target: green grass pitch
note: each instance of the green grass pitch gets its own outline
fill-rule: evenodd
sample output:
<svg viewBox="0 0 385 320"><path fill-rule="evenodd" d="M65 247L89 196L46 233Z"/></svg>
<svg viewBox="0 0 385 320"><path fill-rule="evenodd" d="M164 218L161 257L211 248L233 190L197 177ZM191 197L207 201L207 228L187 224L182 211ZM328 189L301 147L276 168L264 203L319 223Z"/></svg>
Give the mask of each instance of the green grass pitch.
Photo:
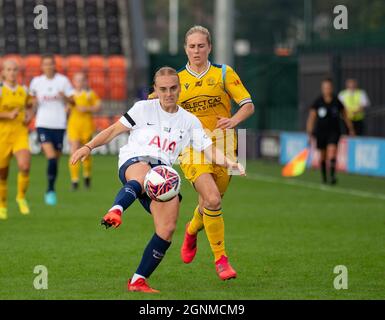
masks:
<svg viewBox="0 0 385 320"><path fill-rule="evenodd" d="M183 198L178 225L172 244L164 260L150 279L150 284L161 292L158 296L126 292L126 283L137 267L144 248L154 231L151 217L136 203L126 211L122 226L116 230L101 228L100 220L110 206L120 185L117 176L117 156L95 156L93 187L89 192L82 188L77 192L70 191L67 157L62 157L57 185L59 203L55 208L47 207L43 202L43 195L46 185L45 173L46 161L42 156L33 156L30 188L28 196L32 212L30 216L19 215L15 202L15 165L13 161L9 184L9 220L0 222L0 299L378 299L385 299L385 179L340 174L338 187L320 187L318 171L309 171L299 178L287 181L280 177L280 166L273 163L249 161L247 166L248 178L234 177L223 202L227 248L230 260L238 273L238 279L225 282L220 281L216 275L206 235L202 232L199 236L197 257L192 264L184 265L179 256L185 224L190 217L196 201L196 195L190 185L184 179L182 189ZM48 269L48 290L36 290L33 286L35 265L45 265ZM348 290L335 290L333 268L338 265L345 265L348 270Z"/></svg>

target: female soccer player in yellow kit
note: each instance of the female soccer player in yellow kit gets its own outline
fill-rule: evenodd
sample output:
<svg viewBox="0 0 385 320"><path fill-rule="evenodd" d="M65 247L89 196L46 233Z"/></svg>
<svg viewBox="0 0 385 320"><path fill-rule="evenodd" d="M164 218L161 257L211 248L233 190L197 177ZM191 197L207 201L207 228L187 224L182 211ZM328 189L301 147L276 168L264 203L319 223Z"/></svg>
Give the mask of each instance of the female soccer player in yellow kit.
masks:
<svg viewBox="0 0 385 320"><path fill-rule="evenodd" d="M31 158L29 143L27 123L31 120L33 114L29 100L28 90L17 83L18 65L14 60L6 60L3 64L3 74L4 80L3 84L0 88L0 219L4 220L7 219L7 182L10 160L13 154L15 156L19 170L17 178L17 195L16 199L20 212L24 215L29 214L30 210L25 197L29 182L29 174Z"/></svg>
<svg viewBox="0 0 385 320"><path fill-rule="evenodd" d="M253 114L254 108L250 95L243 85L239 77L230 66L213 64L208 59L211 49L211 37L209 31L201 26L194 26L185 35L185 51L189 61L184 68L178 72L180 78L181 90L178 104L198 117L204 127L220 150L225 144L228 150L223 150L227 156L232 152L234 157L236 153L236 141L229 142L234 139L235 135L233 128ZM184 240L181 250L182 260L186 263L190 263L196 254L197 233L204 228L214 255L217 274L223 280L231 279L236 277L236 272L229 263L225 249L224 224L222 213L221 199L226 191L231 177L226 169L218 165L206 163L195 163L191 160L192 150L181 155L181 167L186 177L194 186L199 195L199 203L194 211L193 217L186 227ZM235 101L240 107L234 115L231 114L231 99ZM193 159L200 159L200 155L194 155Z"/></svg>
<svg viewBox="0 0 385 320"><path fill-rule="evenodd" d="M93 114L97 112L101 109L101 101L95 92L87 87L87 81L84 73L76 73L73 78L73 85L75 90L74 99L75 105L70 105L70 115L68 121L67 133L70 146L70 151L71 155L79 148L87 142L90 141L94 132ZM80 165L79 162L73 165L69 162L69 167L73 191L78 189ZM88 157L83 163L83 177L86 188L90 188L91 174L91 157Z"/></svg>

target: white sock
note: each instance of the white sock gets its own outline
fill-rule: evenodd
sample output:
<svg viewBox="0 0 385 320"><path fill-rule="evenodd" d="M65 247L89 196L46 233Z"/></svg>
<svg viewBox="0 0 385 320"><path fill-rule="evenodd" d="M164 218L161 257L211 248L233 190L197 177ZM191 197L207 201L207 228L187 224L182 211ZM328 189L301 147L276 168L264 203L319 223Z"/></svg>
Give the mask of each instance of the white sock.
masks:
<svg viewBox="0 0 385 320"><path fill-rule="evenodd" d="M111 211L116 209L119 210L122 214L123 212L123 207L119 205L116 205L109 209L109 211Z"/></svg>
<svg viewBox="0 0 385 320"><path fill-rule="evenodd" d="M136 273L134 273L133 278L132 276L131 283L137 282L136 281L141 278L146 279L145 277Z"/></svg>

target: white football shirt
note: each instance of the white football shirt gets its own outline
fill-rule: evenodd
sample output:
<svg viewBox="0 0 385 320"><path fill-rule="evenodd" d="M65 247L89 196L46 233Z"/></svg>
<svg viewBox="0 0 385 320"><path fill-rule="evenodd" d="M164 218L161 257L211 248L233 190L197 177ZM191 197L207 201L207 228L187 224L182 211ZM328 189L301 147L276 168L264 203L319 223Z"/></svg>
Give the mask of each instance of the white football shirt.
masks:
<svg viewBox="0 0 385 320"><path fill-rule="evenodd" d="M157 159L170 166L175 162L178 156L184 148L191 144L196 151L202 151L212 144L211 138L206 135L200 122L197 117L180 107L175 113L169 113L163 110L158 99L138 101L126 114L120 118L120 122L125 126L131 130L129 135L127 144L120 149L119 158L119 168L130 158L141 156L146 156Z"/></svg>
<svg viewBox="0 0 385 320"><path fill-rule="evenodd" d="M39 127L53 129L65 129L67 116L65 110L65 101L59 96L59 92L63 92L66 97L70 97L74 94L74 90L68 78L62 74L56 73L52 79L48 79L44 74L33 78L30 85L30 95L37 97L37 104L36 127Z"/></svg>

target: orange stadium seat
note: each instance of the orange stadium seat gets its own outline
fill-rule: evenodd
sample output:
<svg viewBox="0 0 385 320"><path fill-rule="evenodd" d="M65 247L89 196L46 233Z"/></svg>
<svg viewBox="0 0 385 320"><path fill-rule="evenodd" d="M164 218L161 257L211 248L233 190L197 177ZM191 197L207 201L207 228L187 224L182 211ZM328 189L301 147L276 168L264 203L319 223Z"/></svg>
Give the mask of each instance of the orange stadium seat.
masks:
<svg viewBox="0 0 385 320"><path fill-rule="evenodd" d="M93 118L96 131L99 132L105 129L111 125L112 123L108 116L96 116Z"/></svg>
<svg viewBox="0 0 385 320"><path fill-rule="evenodd" d="M118 68L116 69L122 68L120 69L125 69L127 68L127 64L126 60L124 56L111 56L107 58L108 63L108 67L113 69Z"/></svg>
<svg viewBox="0 0 385 320"><path fill-rule="evenodd" d="M16 54L10 54L3 56L3 62L8 59L12 59L12 60L16 61L19 66L19 73L17 79L18 83L23 84L25 83L24 78L24 61L22 57L20 55ZM2 66L1 64L1 68L2 70Z"/></svg>
<svg viewBox="0 0 385 320"><path fill-rule="evenodd" d="M62 74L66 74L66 62L65 58L60 55L55 55L55 59L56 69L57 72Z"/></svg>
<svg viewBox="0 0 385 320"><path fill-rule="evenodd" d="M71 55L66 58L67 74L67 75L71 80L73 76L73 75L78 72L86 72L87 70L87 66L86 61L82 56L78 55Z"/></svg>
<svg viewBox="0 0 385 320"><path fill-rule="evenodd" d="M110 88L109 93L110 91L110 99L115 100L125 100L127 95L127 75L126 71L127 65L126 59L122 56L112 56L107 58L108 70L108 81Z"/></svg>
<svg viewBox="0 0 385 320"><path fill-rule="evenodd" d="M106 70L106 62L103 56L96 55L92 55L87 58L88 64L88 83L91 89L95 91L100 98L105 99L107 91Z"/></svg>
<svg viewBox="0 0 385 320"><path fill-rule="evenodd" d="M113 100L125 100L126 98L127 85L126 72L124 71L118 71L114 72L113 70L110 70L108 80L110 88L109 93L110 91L110 99Z"/></svg>
<svg viewBox="0 0 385 320"><path fill-rule="evenodd" d="M41 74L41 57L40 55L36 55L32 54L34 55L27 55L24 59L25 72L24 73L24 83L28 85L32 79L32 78Z"/></svg>

